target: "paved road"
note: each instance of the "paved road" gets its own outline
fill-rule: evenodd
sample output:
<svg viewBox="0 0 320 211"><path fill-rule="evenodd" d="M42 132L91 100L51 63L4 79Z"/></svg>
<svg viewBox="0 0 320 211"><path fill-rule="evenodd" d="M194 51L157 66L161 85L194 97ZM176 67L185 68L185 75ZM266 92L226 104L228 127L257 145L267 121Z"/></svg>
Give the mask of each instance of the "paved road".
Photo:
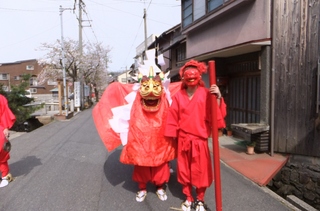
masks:
<svg viewBox="0 0 320 211"><path fill-rule="evenodd" d="M155 193L155 188L151 185L147 186L149 192L145 201L141 203L135 202L135 194L138 186L131 180L132 166L119 163L120 148L111 152L107 152L98 135L91 116L92 109L88 109L65 121L55 121L33 131L11 139L12 145L11 159L9 163L15 180L6 187L0 189L0 211L7 211L74 211L127 211L162 211L171 210L170 207L178 207L182 201L181 187L176 180L176 174L173 173L167 189L168 200L163 202L158 199ZM275 210L279 211L292 210L289 205L272 196L267 190L259 187L223 164L221 164L223 210L230 211L266 211ZM215 206L214 185L206 193L206 202L211 210L216 210ZM175 161L171 165L175 168Z"/></svg>

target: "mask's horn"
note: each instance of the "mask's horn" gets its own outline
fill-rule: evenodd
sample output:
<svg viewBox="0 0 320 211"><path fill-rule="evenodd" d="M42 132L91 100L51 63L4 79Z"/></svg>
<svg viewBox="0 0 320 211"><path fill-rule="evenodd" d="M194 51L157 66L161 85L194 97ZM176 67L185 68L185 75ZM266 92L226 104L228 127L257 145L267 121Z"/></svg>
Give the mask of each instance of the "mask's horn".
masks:
<svg viewBox="0 0 320 211"><path fill-rule="evenodd" d="M154 78L154 71L152 66L151 65L149 72L149 78Z"/></svg>

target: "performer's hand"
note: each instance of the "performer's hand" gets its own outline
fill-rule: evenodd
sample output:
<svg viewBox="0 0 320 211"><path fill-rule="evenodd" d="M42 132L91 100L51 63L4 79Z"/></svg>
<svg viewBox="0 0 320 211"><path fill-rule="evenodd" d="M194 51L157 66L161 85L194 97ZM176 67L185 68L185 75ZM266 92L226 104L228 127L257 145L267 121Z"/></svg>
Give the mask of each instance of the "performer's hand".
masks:
<svg viewBox="0 0 320 211"><path fill-rule="evenodd" d="M6 138L8 139L10 135L9 132L9 130L7 128L3 130L3 132Z"/></svg>
<svg viewBox="0 0 320 211"><path fill-rule="evenodd" d="M211 94L216 94L218 99L221 98L221 93L219 87L215 84L211 85L211 86L209 90Z"/></svg>

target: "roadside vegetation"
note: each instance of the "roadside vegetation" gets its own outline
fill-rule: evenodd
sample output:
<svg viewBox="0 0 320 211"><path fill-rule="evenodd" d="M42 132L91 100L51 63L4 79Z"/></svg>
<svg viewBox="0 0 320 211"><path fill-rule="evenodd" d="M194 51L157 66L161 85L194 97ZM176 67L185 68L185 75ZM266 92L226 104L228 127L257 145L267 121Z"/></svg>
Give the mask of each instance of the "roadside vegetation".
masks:
<svg viewBox="0 0 320 211"><path fill-rule="evenodd" d="M31 118L31 114L35 112L37 110L41 108L41 105L35 106L27 106L30 105L33 101L34 103L34 99L26 96L27 93L26 90L29 84L28 83L31 76L28 74L26 75L22 75L22 79L21 83L17 86L12 85L11 87L11 91L7 92L2 89L3 84L0 84L1 88L0 89L0 94L4 95L7 98L9 106L11 110L14 114L16 117L16 121L14 125L11 129L11 130L18 131L25 131L24 122L25 122Z"/></svg>

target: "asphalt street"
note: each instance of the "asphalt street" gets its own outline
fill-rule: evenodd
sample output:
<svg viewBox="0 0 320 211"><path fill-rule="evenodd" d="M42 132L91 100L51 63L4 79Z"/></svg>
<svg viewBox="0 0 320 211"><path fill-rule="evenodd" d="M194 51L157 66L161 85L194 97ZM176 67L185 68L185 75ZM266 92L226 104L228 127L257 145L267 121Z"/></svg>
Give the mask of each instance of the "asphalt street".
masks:
<svg viewBox="0 0 320 211"><path fill-rule="evenodd" d="M139 203L134 200L137 190L137 184L131 178L133 167L119 162L121 147L111 152L106 150L95 128L92 117L92 108L79 113L70 119L63 121L54 121L33 131L11 139L12 147L9 163L12 174L16 179L7 186L0 189L0 211L7 211L86 211L161 211L172 210L179 207L184 198L174 172L172 174L167 188L168 200L163 202L158 199L153 185L148 185L148 194L144 202ZM223 211L266 211L275 210L280 211L295 209L266 188L260 187L245 178L221 162L222 200ZM209 205L209 210L216 210L215 203L215 192L214 184L207 190L205 202ZM176 162L172 161L172 166L175 170Z"/></svg>

